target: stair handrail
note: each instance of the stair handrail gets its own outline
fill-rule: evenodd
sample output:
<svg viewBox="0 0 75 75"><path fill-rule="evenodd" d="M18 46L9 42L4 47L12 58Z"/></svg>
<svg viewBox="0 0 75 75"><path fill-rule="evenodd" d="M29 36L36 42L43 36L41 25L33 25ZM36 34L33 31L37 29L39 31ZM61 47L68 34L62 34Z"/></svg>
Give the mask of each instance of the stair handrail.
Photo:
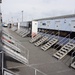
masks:
<svg viewBox="0 0 75 75"><path fill-rule="evenodd" d="M61 45L63 45L63 43L64 43L68 40L70 41L68 42L72 42L75 38L74 36L74 38L69 40L70 39L68 39L62 43ZM57 49L59 48L59 46L56 48L54 49Z"/></svg>
<svg viewBox="0 0 75 75"><path fill-rule="evenodd" d="M58 36L58 39L60 34L59 34L59 31L55 34L55 37L56 35ZM58 35L57 34L58 34Z"/></svg>
<svg viewBox="0 0 75 75"><path fill-rule="evenodd" d="M49 33L47 32L41 35L44 36L45 36L45 34Z"/></svg>
<svg viewBox="0 0 75 75"><path fill-rule="evenodd" d="M63 44L64 43L68 40L70 39L68 39L61 44L62 46ZM57 50L60 46L59 44L59 46L55 48Z"/></svg>
<svg viewBox="0 0 75 75"><path fill-rule="evenodd" d="M67 36L58 42L59 43L60 43L64 40L69 36L71 35L69 33Z"/></svg>
<svg viewBox="0 0 75 75"><path fill-rule="evenodd" d="M55 35L49 35L52 37L49 37L49 40L53 38Z"/></svg>
<svg viewBox="0 0 75 75"><path fill-rule="evenodd" d="M73 41L75 38L75 36L74 38L69 40L69 42L73 42L71 41L75 42Z"/></svg>
<svg viewBox="0 0 75 75"><path fill-rule="evenodd" d="M65 45L68 40L69 42L69 39L67 39L61 44L59 45L64 45L65 42Z"/></svg>
<svg viewBox="0 0 75 75"><path fill-rule="evenodd" d="M5 68L2 69L12 74L17 75L19 75Z"/></svg>
<svg viewBox="0 0 75 75"><path fill-rule="evenodd" d="M70 32L69 37L70 38L67 38L67 40L62 43L61 46L62 44L63 46L64 42L65 44L68 39L69 41L71 40L70 37L70 36L72 32Z"/></svg>
<svg viewBox="0 0 75 75"><path fill-rule="evenodd" d="M59 32L58 32L54 35L56 36Z"/></svg>
<svg viewBox="0 0 75 75"><path fill-rule="evenodd" d="M51 34L48 37L47 41L49 41L54 35L53 36L54 32L51 32ZM45 34L44 35L45 35ZM52 36L51 36L52 35ZM51 36L51 37L50 36Z"/></svg>
<svg viewBox="0 0 75 75"><path fill-rule="evenodd" d="M54 35L51 36L50 34L51 38L50 36L48 40L52 39L53 38L55 37L53 36L57 37L55 36L59 33L58 32ZM54 32L52 33L54 34Z"/></svg>
<svg viewBox="0 0 75 75"><path fill-rule="evenodd" d="M15 41L20 43L21 42L16 39L10 34L9 34L3 30L2 32L8 36L8 37L12 37L10 38Z"/></svg>
<svg viewBox="0 0 75 75"><path fill-rule="evenodd" d="M61 40L54 45L54 49L56 45L60 43L64 40L69 36L71 35L69 34L67 35Z"/></svg>
<svg viewBox="0 0 75 75"><path fill-rule="evenodd" d="M75 57L75 56L72 55L75 53L75 49L71 54L71 65L72 63L72 62Z"/></svg>

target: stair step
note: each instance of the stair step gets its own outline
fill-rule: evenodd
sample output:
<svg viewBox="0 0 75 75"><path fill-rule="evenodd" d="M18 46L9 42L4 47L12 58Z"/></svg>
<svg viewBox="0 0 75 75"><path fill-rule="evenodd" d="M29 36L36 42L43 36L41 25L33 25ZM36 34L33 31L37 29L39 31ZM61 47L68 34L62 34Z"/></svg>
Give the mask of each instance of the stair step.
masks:
<svg viewBox="0 0 75 75"><path fill-rule="evenodd" d="M52 55L55 57L59 59L61 59L65 56L72 50L75 48L75 45L74 44L69 42L70 43L68 43L65 45L58 51L54 54Z"/></svg>
<svg viewBox="0 0 75 75"><path fill-rule="evenodd" d="M43 50L46 51L47 50L59 40L55 38L52 39L40 48Z"/></svg>
<svg viewBox="0 0 75 75"><path fill-rule="evenodd" d="M28 32L22 35L22 37L24 37L28 35L29 33L30 35L30 31L28 31Z"/></svg>
<svg viewBox="0 0 75 75"><path fill-rule="evenodd" d="M40 40L33 44L36 46L39 46L45 42L45 41L49 38L45 36L40 39Z"/></svg>

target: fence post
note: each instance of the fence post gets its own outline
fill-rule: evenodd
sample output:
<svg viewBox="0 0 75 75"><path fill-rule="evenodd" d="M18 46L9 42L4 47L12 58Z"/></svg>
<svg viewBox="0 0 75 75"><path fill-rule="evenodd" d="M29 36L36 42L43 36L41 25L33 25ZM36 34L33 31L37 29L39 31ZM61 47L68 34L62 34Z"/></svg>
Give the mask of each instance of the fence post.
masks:
<svg viewBox="0 0 75 75"><path fill-rule="evenodd" d="M2 75L3 75L3 71L4 65L4 54L2 50L0 53L1 55L2 53L1 58L1 65Z"/></svg>
<svg viewBox="0 0 75 75"><path fill-rule="evenodd" d="M29 50L27 50L28 53L27 54L28 64L29 66L29 54Z"/></svg>
<svg viewBox="0 0 75 75"><path fill-rule="evenodd" d="M35 68L35 75L37 75L37 70Z"/></svg>

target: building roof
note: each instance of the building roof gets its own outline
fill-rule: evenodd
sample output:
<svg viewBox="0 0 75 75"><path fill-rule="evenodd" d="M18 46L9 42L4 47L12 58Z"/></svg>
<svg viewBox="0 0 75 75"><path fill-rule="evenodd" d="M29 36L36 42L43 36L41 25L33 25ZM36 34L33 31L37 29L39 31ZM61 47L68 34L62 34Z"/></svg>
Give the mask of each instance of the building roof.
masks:
<svg viewBox="0 0 75 75"><path fill-rule="evenodd" d="M75 14L70 14L72 15L65 15L52 17L44 18L38 19L33 20L35 21L43 20L47 20L58 19L67 18L71 18L75 17Z"/></svg>

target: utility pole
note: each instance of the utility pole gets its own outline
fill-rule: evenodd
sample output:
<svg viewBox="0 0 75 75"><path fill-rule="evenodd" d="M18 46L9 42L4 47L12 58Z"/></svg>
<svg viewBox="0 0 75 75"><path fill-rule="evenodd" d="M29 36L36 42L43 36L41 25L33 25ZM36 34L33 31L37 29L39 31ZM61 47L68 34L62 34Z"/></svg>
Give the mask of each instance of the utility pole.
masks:
<svg viewBox="0 0 75 75"><path fill-rule="evenodd" d="M11 17L11 22L13 26L13 17Z"/></svg>
<svg viewBox="0 0 75 75"><path fill-rule="evenodd" d="M22 12L22 24L23 22L23 10Z"/></svg>

